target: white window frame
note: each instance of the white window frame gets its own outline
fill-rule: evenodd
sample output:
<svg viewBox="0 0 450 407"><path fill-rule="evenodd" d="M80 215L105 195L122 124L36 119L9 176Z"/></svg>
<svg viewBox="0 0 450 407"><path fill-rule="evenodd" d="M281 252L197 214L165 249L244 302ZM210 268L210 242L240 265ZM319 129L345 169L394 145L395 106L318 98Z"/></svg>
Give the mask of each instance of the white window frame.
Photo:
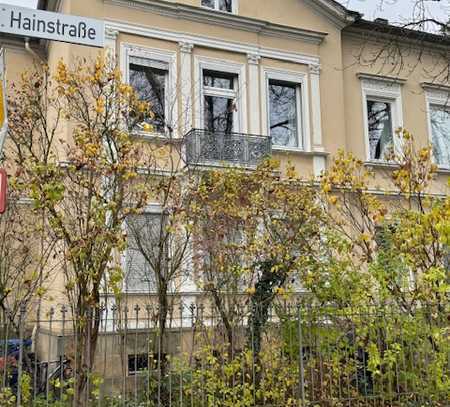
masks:
<svg viewBox="0 0 450 407"><path fill-rule="evenodd" d="M128 290L126 282L126 276L123 280L122 286L124 294L153 294L157 292L156 289L151 289L148 285L142 288L142 290ZM163 211L161 205L157 204L156 202L145 207L141 214L142 215L150 214L155 215L161 215ZM128 248L122 253L121 260L121 266L125 277L128 271L127 266L128 252ZM128 233L126 222L126 220L122 226L122 230L126 233Z"/></svg>
<svg viewBox="0 0 450 407"><path fill-rule="evenodd" d="M209 10L213 10L221 12L231 14L229 13L236 14L238 13L238 0L232 0L232 8L231 12L226 11L222 10L219 9L219 0L214 0L214 8L209 7L202 5L202 0L199 0L200 2L201 7Z"/></svg>
<svg viewBox="0 0 450 407"><path fill-rule="evenodd" d="M397 153L400 149L400 140L396 135L396 130L403 127L402 95L401 92L401 83L386 79L377 79L360 76L361 81L363 110L364 140L367 161L373 163L387 163L387 160L381 159L375 159L370 157L369 131L367 101L377 101L391 104L392 132L394 149Z"/></svg>
<svg viewBox="0 0 450 407"><path fill-rule="evenodd" d="M263 67L262 83L261 88L262 99L263 131L264 135L270 136L270 111L269 88L269 81L271 80L287 82L297 86L297 124L298 134L297 147L280 146L272 144L272 150L277 151L310 151L311 147L310 115L309 98L308 74L305 73L274 69L266 67Z"/></svg>
<svg viewBox="0 0 450 407"><path fill-rule="evenodd" d="M195 76L197 83L195 87L195 128L204 129L204 95L217 96L234 96L237 110L234 115L233 132L244 133L248 133L247 108L247 97L246 74L245 64L241 64L207 57L195 56ZM232 90L205 87L203 83L203 71L215 71L227 74L237 75L236 84L238 89Z"/></svg>
<svg viewBox="0 0 450 407"><path fill-rule="evenodd" d="M165 121L171 125L174 130L173 137L179 137L177 124L178 118L177 87L177 52L145 47L128 43L121 43L121 69L126 83L130 84L130 65L131 57L135 57L157 61L160 61L168 65L168 75L166 80L165 95ZM142 138L167 137L167 134L156 132L148 132L137 130L134 134Z"/></svg>
<svg viewBox="0 0 450 407"><path fill-rule="evenodd" d="M432 145L433 143L433 138L431 120L431 107L434 106L441 107L446 110L450 111L450 89L438 89L424 86L426 98L427 122L429 143ZM450 170L450 163L447 165L438 165L438 168L444 170ZM432 156L434 162L437 164L434 160L434 157Z"/></svg>

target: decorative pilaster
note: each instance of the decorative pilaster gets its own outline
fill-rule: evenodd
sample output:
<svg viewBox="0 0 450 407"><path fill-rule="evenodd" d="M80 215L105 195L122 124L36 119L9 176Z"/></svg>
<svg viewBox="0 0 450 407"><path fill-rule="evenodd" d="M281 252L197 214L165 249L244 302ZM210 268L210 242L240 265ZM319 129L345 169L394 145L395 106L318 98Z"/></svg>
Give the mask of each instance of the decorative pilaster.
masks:
<svg viewBox="0 0 450 407"><path fill-rule="evenodd" d="M117 53L117 49L116 47L117 43L117 39L119 35L119 31L107 26L105 28L105 48L108 54L110 54L112 57L116 57Z"/></svg>
<svg viewBox="0 0 450 407"><path fill-rule="evenodd" d="M192 85L192 51L194 47L194 44L183 41L179 42L180 58L180 92L181 102L180 126L181 133L186 134L193 126L193 119L192 114L193 110Z"/></svg>
<svg viewBox="0 0 450 407"><path fill-rule="evenodd" d="M323 152L324 150L322 136L321 109L320 82L320 76L321 66L318 64L309 64L309 72L311 88L311 99L312 103L311 107L312 121L312 151L318 151Z"/></svg>
<svg viewBox="0 0 450 407"><path fill-rule="evenodd" d="M252 134L261 134L261 119L260 86L260 78L259 76L260 72L259 65L261 57L259 54L249 53L247 56L248 62L249 104L249 111L250 115L249 122L249 132Z"/></svg>
<svg viewBox="0 0 450 407"><path fill-rule="evenodd" d="M249 53L248 55L247 53L248 63L250 65L257 65L258 67L261 57L259 54Z"/></svg>

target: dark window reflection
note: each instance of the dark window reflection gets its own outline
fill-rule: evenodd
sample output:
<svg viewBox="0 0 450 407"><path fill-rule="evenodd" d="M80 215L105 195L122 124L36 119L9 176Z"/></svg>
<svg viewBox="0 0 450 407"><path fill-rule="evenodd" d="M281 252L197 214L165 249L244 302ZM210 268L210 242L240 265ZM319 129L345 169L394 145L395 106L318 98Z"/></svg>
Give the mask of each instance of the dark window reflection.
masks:
<svg viewBox="0 0 450 407"><path fill-rule="evenodd" d="M430 112L431 116L432 144L434 161L439 165L447 168L450 167L450 111L443 106L431 106Z"/></svg>
<svg viewBox="0 0 450 407"><path fill-rule="evenodd" d="M202 6L221 10L221 11L232 12L232 0L202 0Z"/></svg>
<svg viewBox="0 0 450 407"><path fill-rule="evenodd" d="M298 147L297 91L297 85L274 81L269 81L269 100L270 122L270 133L274 145L293 147Z"/></svg>
<svg viewBox="0 0 450 407"><path fill-rule="evenodd" d="M234 113L236 109L235 102L235 86L237 76L232 74L205 70L203 73L204 97L204 126L206 130L213 132L222 132L229 133L233 131L234 117Z"/></svg>
<svg viewBox="0 0 450 407"><path fill-rule="evenodd" d="M142 66L134 64L130 64L130 84L136 91L141 99L150 103L154 118L148 118L144 121L153 126L156 132L164 133L165 131L166 120L165 115L165 102L166 80L168 73L166 70L159 69L146 66Z"/></svg>
<svg viewBox="0 0 450 407"><path fill-rule="evenodd" d="M393 131L391 103L371 100L367 100L368 124L370 159L386 159L388 154L393 146Z"/></svg>
<svg viewBox="0 0 450 407"><path fill-rule="evenodd" d="M219 9L223 11L232 12L232 0L219 0Z"/></svg>
<svg viewBox="0 0 450 407"><path fill-rule="evenodd" d="M215 8L215 0L202 0L202 6L213 8Z"/></svg>
<svg viewBox="0 0 450 407"><path fill-rule="evenodd" d="M230 90L234 89L234 76L225 73L209 71L204 71L203 82L204 86Z"/></svg>
<svg viewBox="0 0 450 407"><path fill-rule="evenodd" d="M213 96L204 96L204 117L205 129L212 132L223 132L228 133L233 131L233 126L234 104L233 99Z"/></svg>

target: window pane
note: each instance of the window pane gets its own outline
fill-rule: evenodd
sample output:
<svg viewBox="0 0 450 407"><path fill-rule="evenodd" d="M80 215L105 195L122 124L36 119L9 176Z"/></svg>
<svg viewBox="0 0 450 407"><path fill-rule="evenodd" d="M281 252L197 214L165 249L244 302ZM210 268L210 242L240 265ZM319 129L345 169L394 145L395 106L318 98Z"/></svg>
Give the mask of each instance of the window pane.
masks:
<svg viewBox="0 0 450 407"><path fill-rule="evenodd" d="M224 73L208 71L204 71L203 80L204 86L217 88L224 89L230 89L230 90L234 89L234 82L235 76Z"/></svg>
<svg viewBox="0 0 450 407"><path fill-rule="evenodd" d="M270 122L270 134L274 145L282 146L297 147L298 145L297 110L297 86L293 84L287 84L271 81L269 83L269 100Z"/></svg>
<svg viewBox="0 0 450 407"><path fill-rule="evenodd" d="M369 100L367 101L368 121L369 141L370 159L386 159L389 152L393 146L393 139L392 118L391 103Z"/></svg>
<svg viewBox="0 0 450 407"><path fill-rule="evenodd" d="M204 99L204 126L206 130L213 132L223 132L228 133L233 131L233 120L234 104L233 99L223 97L205 96Z"/></svg>
<svg viewBox="0 0 450 407"><path fill-rule="evenodd" d="M127 246L126 269L126 286L129 291L154 291L156 287L155 271L164 272L162 269L166 264L164 261L168 254L166 248L163 249L163 253L161 253L160 243L164 237L161 227L162 218L162 214L150 214L145 214L129 216L126 221L127 231Z"/></svg>
<svg viewBox="0 0 450 407"><path fill-rule="evenodd" d="M144 121L154 126L156 132L165 133L165 95L166 79L168 72L164 70L134 64L130 64L130 84L136 91L141 99L151 103L151 109L154 114L154 118L149 118Z"/></svg>
<svg viewBox="0 0 450 407"><path fill-rule="evenodd" d="M215 0L202 0L202 6L213 8L215 8Z"/></svg>
<svg viewBox="0 0 450 407"><path fill-rule="evenodd" d="M223 11L232 12L232 0L219 0L219 9Z"/></svg>
<svg viewBox="0 0 450 407"><path fill-rule="evenodd" d="M129 375L134 375L141 371L143 371L148 370L149 366L149 355L147 354L130 354L132 355L128 355L128 369Z"/></svg>
<svg viewBox="0 0 450 407"><path fill-rule="evenodd" d="M433 155L435 160L438 165L446 167L450 167L450 112L442 106L431 106L431 116L432 138Z"/></svg>

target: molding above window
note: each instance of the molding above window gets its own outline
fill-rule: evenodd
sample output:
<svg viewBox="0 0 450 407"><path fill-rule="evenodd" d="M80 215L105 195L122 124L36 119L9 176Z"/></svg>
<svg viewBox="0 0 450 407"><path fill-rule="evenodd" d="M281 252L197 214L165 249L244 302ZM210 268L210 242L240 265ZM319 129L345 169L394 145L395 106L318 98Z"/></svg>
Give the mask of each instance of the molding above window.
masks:
<svg viewBox="0 0 450 407"><path fill-rule="evenodd" d="M401 96L401 87L404 82L402 82L384 77L378 77L374 75L358 74L358 77L361 81L361 85L364 92L369 94L374 97L387 98L394 99Z"/></svg>
<svg viewBox="0 0 450 407"><path fill-rule="evenodd" d="M307 42L315 44L320 44L329 33L304 29L272 23L262 20L237 15L235 11L231 12L223 12L205 7L200 6L200 0L198 7L184 4L158 0L104 0L104 3L125 7L138 9L174 18L204 23L234 29L270 36Z"/></svg>
<svg viewBox="0 0 450 407"><path fill-rule="evenodd" d="M427 104L435 104L444 106L449 107L450 105L450 86L437 85L433 84L426 83L422 83L421 85L425 92L426 97L427 101Z"/></svg>
<svg viewBox="0 0 450 407"><path fill-rule="evenodd" d="M450 86L446 85L439 84L435 83L427 82L423 82L422 81L421 86L425 91L440 91L449 93L450 91Z"/></svg>
<svg viewBox="0 0 450 407"><path fill-rule="evenodd" d="M407 79L396 77L387 76L374 74L364 73L357 73L357 77L362 80L371 81L371 80L379 83L381 82L401 85L407 82Z"/></svg>

